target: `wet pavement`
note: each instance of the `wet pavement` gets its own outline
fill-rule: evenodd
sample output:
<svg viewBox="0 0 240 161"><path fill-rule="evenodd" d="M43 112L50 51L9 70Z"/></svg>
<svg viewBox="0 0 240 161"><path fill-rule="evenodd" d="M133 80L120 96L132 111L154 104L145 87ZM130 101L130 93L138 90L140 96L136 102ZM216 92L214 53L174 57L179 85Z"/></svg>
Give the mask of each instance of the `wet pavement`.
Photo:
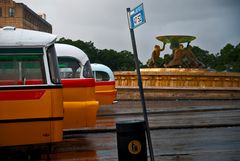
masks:
<svg viewBox="0 0 240 161"><path fill-rule="evenodd" d="M213 161L240 161L240 101L235 100L231 101L227 100L219 101L195 101L187 100L181 101L178 100L174 101L146 101L151 132L155 161ZM18 159L22 157L22 160L55 161L118 161L118 154L115 126L116 122L120 122L126 120L143 120L142 111L140 102L130 101L121 101L116 104L108 106L102 106L98 113L97 126L93 128L69 130L64 132L65 138L63 142L59 143L55 143L48 147L47 151L38 151L35 155L18 157ZM14 160L11 156L9 160Z"/></svg>

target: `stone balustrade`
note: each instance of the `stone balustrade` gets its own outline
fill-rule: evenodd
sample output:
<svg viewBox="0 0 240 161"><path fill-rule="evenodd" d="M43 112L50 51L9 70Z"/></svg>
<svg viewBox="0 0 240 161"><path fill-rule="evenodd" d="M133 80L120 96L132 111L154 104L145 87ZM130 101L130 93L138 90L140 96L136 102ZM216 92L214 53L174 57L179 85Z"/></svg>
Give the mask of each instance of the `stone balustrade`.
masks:
<svg viewBox="0 0 240 161"><path fill-rule="evenodd" d="M240 99L240 73L228 72L220 72L210 71L202 69L170 68L146 68L141 70L142 82L146 98L151 99L210 99ZM118 99L139 99L137 75L135 71L122 71L120 72L114 72L116 82L116 86L118 90Z"/></svg>

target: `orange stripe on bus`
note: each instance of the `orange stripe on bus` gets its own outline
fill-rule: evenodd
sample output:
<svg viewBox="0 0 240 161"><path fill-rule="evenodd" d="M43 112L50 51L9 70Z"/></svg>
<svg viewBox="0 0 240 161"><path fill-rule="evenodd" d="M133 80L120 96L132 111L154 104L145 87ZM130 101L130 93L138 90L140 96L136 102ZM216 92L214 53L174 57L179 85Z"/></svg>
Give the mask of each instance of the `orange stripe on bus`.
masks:
<svg viewBox="0 0 240 161"><path fill-rule="evenodd" d="M23 90L20 90L16 91L6 91L0 92L0 99L1 101L8 100L29 100L40 99L43 95L45 92L45 90L28 90L30 91Z"/></svg>
<svg viewBox="0 0 240 161"><path fill-rule="evenodd" d="M116 91L96 91L96 94L103 96L116 96Z"/></svg>

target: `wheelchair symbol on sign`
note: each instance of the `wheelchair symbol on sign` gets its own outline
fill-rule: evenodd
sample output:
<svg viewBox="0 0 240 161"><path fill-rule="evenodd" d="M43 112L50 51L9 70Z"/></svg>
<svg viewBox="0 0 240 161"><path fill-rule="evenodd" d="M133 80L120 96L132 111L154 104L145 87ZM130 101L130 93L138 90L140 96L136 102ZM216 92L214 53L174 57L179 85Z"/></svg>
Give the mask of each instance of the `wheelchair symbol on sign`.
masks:
<svg viewBox="0 0 240 161"><path fill-rule="evenodd" d="M141 151L141 143L137 140L132 140L128 145L128 149L131 154L135 154L135 155L140 153Z"/></svg>

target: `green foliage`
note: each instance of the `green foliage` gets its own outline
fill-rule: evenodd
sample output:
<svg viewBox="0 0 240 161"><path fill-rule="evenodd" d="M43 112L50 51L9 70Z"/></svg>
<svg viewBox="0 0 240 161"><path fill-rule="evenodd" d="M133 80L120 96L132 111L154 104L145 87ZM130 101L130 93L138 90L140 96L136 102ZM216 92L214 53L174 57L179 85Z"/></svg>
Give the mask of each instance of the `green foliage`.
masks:
<svg viewBox="0 0 240 161"><path fill-rule="evenodd" d="M228 44L221 50L220 49L220 53L217 54L217 58L216 65L215 69L219 71L229 71L240 72L240 45L239 43L236 47L232 46L234 45Z"/></svg>
<svg viewBox="0 0 240 161"><path fill-rule="evenodd" d="M157 59L156 63L159 68L164 68L164 64L168 63L172 58L172 56L168 54L166 54L165 53L164 58L160 57Z"/></svg>
<svg viewBox="0 0 240 161"><path fill-rule="evenodd" d="M169 54L165 54L164 57L164 64L167 64L173 57L173 56Z"/></svg>
<svg viewBox="0 0 240 161"><path fill-rule="evenodd" d="M209 52L200 48L196 46L195 45L192 49L192 51L199 61L201 62L208 68L214 69L214 63L216 60L216 56L213 54L209 54Z"/></svg>
<svg viewBox="0 0 240 161"><path fill-rule="evenodd" d="M85 52L88 56L90 60L91 63L98 63L106 65L114 71L118 71L133 70L135 69L134 57L132 53L128 51L124 50L125 51L118 52L114 50L110 49L104 49L102 50L98 49L95 47L93 42L84 42L80 40L74 41L69 39L61 38L58 41L58 43L69 44L79 48ZM139 60L140 65L142 65L142 64Z"/></svg>
<svg viewBox="0 0 240 161"><path fill-rule="evenodd" d="M240 72L240 44L236 45L236 47L235 47L231 44L226 44L226 45L222 50L221 48L220 53L214 54L209 54L209 52L201 49L198 47L193 47L192 52L196 55L199 60L203 62L206 66L207 67L213 69L217 71L227 71Z"/></svg>

